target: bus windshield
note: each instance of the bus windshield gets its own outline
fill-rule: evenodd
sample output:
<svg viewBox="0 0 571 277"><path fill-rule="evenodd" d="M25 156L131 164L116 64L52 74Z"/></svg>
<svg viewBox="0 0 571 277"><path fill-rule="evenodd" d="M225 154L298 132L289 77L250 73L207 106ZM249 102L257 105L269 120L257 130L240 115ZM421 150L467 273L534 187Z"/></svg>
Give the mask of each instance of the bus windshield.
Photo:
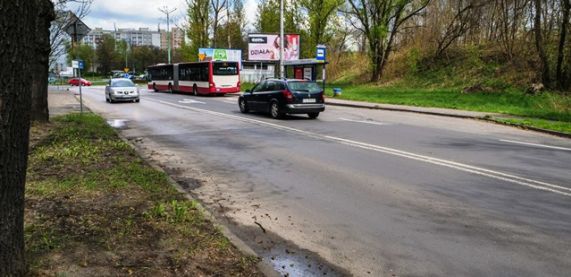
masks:
<svg viewBox="0 0 571 277"><path fill-rule="evenodd" d="M213 75L237 75L238 73L237 63L213 63Z"/></svg>

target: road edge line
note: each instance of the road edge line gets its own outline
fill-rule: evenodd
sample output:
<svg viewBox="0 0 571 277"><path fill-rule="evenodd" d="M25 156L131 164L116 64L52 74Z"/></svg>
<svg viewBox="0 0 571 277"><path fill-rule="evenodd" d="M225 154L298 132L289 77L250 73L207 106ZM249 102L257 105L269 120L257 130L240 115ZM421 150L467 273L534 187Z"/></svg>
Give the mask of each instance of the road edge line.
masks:
<svg viewBox="0 0 571 277"><path fill-rule="evenodd" d="M443 113L439 112L425 111L412 109L391 107L386 107L375 104L372 106L358 104L348 103L337 103L324 101L326 105L357 108L366 109L378 110L382 110L414 113L423 114L446 117L450 117L464 119L469 119L482 121L492 123L499 125L512 127L524 130L538 132L538 133L547 134L563 138L571 139L571 134L530 126L527 126L520 124L504 122L505 121L496 120L490 116L476 116L453 114Z"/></svg>

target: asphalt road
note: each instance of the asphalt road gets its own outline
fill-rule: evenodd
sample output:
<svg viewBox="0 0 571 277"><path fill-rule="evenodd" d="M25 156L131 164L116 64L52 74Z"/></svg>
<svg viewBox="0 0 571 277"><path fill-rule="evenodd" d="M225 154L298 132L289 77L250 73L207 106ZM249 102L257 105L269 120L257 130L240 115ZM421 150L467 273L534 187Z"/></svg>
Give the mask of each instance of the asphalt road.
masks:
<svg viewBox="0 0 571 277"><path fill-rule="evenodd" d="M142 91L141 103L107 104L101 87L84 88L83 97L88 107L111 121L149 158L158 162L191 193L228 224L235 233L283 273L306 275L411 276L570 276L571 269L571 141L508 127L470 120L407 113L328 106L316 121L298 115L279 121L262 114L240 114L236 97L200 97Z"/></svg>

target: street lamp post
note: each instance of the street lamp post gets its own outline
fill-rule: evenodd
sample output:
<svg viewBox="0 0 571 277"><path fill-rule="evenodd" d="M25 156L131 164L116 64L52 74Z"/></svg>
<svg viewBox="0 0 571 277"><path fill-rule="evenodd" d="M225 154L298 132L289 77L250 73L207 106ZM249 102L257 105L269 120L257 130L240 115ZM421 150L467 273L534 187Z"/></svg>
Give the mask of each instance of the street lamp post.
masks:
<svg viewBox="0 0 571 277"><path fill-rule="evenodd" d="M285 78L284 59L284 43L285 45L284 36L284 0L281 0L280 3L280 78Z"/></svg>
<svg viewBox="0 0 571 277"><path fill-rule="evenodd" d="M167 6L165 6L163 7L158 10L167 15L167 36L168 60L168 64L172 63L171 62L171 45L170 26L170 14L175 11L176 11L176 8L169 10Z"/></svg>

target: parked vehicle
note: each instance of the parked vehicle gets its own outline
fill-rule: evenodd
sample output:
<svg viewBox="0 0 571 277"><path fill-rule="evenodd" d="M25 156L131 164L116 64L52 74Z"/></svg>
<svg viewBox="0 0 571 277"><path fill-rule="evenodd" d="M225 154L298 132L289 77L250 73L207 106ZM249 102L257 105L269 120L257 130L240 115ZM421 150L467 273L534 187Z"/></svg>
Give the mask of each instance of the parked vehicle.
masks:
<svg viewBox="0 0 571 277"><path fill-rule="evenodd" d="M318 117L319 113L325 110L324 98L322 89L316 82L312 81L296 79L267 79L257 84L253 89L247 91L239 97L238 102L241 113L246 113L252 111L269 112L272 118L281 118L286 114L306 114L313 119Z"/></svg>
<svg viewBox="0 0 571 277"><path fill-rule="evenodd" d="M206 62L200 62L158 65L147 67L148 79L148 89L152 89L156 92L161 91L174 91L190 93L197 95L223 95L227 93L236 93L240 92L239 62L215 61L208 61Z"/></svg>
<svg viewBox="0 0 571 277"><path fill-rule="evenodd" d="M79 86L80 83L80 81L82 86L91 86L92 84L91 82L86 80L82 78L71 78L73 79L69 79L68 84L72 86Z"/></svg>
<svg viewBox="0 0 571 277"><path fill-rule="evenodd" d="M140 97L139 89L130 79L124 78L116 78L110 80L108 84L105 88L105 96L107 102L112 103L121 101L125 101L140 102Z"/></svg>

